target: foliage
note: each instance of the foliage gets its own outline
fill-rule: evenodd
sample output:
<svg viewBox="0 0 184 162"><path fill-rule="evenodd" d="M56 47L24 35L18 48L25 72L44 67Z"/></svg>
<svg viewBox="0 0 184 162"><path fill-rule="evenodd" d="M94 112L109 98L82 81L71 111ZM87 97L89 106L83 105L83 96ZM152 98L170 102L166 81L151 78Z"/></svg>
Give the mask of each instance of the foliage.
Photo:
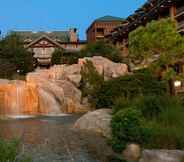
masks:
<svg viewBox="0 0 184 162"><path fill-rule="evenodd" d="M135 61L139 60L140 62L144 62L147 66L151 61L154 68L152 68L153 71L157 71L160 69L165 68L166 72L168 71L169 73L169 65L174 65L179 59L183 58L184 48L184 38L179 34L177 30L177 26L176 22L170 19L162 19L159 21L153 21L149 23L144 27L142 26L130 33L129 38L129 50L130 58Z"/></svg>
<svg viewBox="0 0 184 162"><path fill-rule="evenodd" d="M63 56L63 51L59 49L57 49L53 52L51 60L52 65L57 65L61 64L62 54Z"/></svg>
<svg viewBox="0 0 184 162"><path fill-rule="evenodd" d="M151 95L153 96L146 96L138 98L135 102L136 103L134 103L137 109L141 110L141 111L143 114L145 118L150 120L152 119L156 119L159 115L162 110L163 112L163 103L164 101L162 100L166 98L162 96Z"/></svg>
<svg viewBox="0 0 184 162"><path fill-rule="evenodd" d="M68 65L77 64L78 63L78 59L82 56L80 56L80 52L70 52L72 53L68 52L64 52L62 57L61 60L61 64L70 64Z"/></svg>
<svg viewBox="0 0 184 162"><path fill-rule="evenodd" d="M86 57L101 56L105 57L115 62L121 62L122 60L120 51L114 46L110 44L106 43L103 41L96 41L98 42L90 43L81 51L79 55L81 56L79 57Z"/></svg>
<svg viewBox="0 0 184 162"><path fill-rule="evenodd" d="M179 98L173 97L164 97L161 106L162 106L162 110L157 118L153 120L149 120L147 121L147 125L152 128L153 132L152 137L150 140L150 142L146 145L147 147L163 149L183 149L184 147L184 124L183 122L184 110L182 105L178 99Z"/></svg>
<svg viewBox="0 0 184 162"><path fill-rule="evenodd" d="M121 156L123 155L120 155L116 154L118 155L109 156L107 160L107 162L130 162L126 160Z"/></svg>
<svg viewBox="0 0 184 162"><path fill-rule="evenodd" d="M97 71L92 62L87 60L83 67L82 68L81 73L82 79L81 83L80 88L82 91L83 96L87 96L90 100L92 103L93 105L94 101L94 97L97 89L100 89L100 86L103 84L104 80L103 76L100 75Z"/></svg>
<svg viewBox="0 0 184 162"><path fill-rule="evenodd" d="M1 139L0 142L0 162L31 162L31 160L23 155L20 156L19 153L19 141L15 140L7 141Z"/></svg>
<svg viewBox="0 0 184 162"><path fill-rule="evenodd" d="M112 146L115 151L121 151L125 148L127 143L135 143L142 144L148 141L150 134L150 130L145 127L144 126L144 119L142 114L141 111L138 110L131 107L129 108L127 108L118 112L113 116L111 124L112 128Z"/></svg>
<svg viewBox="0 0 184 162"><path fill-rule="evenodd" d="M183 106L179 98L177 97L173 97L165 95L161 96L157 96L154 95L150 96L144 96L136 98L128 102L122 99L117 102L113 107L113 116L115 117L119 112L124 111L129 107L136 110L141 111L144 121L144 127L149 129L151 133L150 135L149 142L147 142L144 146L148 148L165 149L183 149L184 147L184 126L183 121L184 111ZM116 138L114 138L112 143L113 143L117 144L114 146L118 147ZM118 126L120 124L116 121L114 124ZM122 144L120 140L118 145ZM121 125L121 127L125 127L123 126Z"/></svg>
<svg viewBox="0 0 184 162"><path fill-rule="evenodd" d="M1 59L0 57L0 66L1 64L0 73L0 78L12 78L12 77L14 74L16 70L16 68L15 64L11 63L10 61L6 59Z"/></svg>
<svg viewBox="0 0 184 162"><path fill-rule="evenodd" d="M163 94L167 92L167 85L164 81L160 81L150 73L147 72L143 73L139 73L132 74L113 79L105 82L96 90L96 92L93 97L95 100L96 106L97 108L106 107L112 107L116 101L120 98L122 98L125 100L131 100L137 96L150 95L154 94L159 95Z"/></svg>
<svg viewBox="0 0 184 162"><path fill-rule="evenodd" d="M7 67L7 70L5 70L3 75L6 76L12 73L15 73L18 69L20 73L20 74L24 74L33 70L33 58L31 53L26 50L21 42L21 38L14 34L10 34L1 40L0 45L1 52L0 53L0 59L4 61L4 67Z"/></svg>

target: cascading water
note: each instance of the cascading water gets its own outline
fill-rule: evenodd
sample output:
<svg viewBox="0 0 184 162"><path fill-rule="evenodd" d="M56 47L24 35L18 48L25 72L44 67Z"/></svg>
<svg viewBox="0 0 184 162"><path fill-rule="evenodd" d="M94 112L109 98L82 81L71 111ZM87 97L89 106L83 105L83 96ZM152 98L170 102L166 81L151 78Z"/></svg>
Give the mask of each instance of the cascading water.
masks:
<svg viewBox="0 0 184 162"><path fill-rule="evenodd" d="M60 106L61 108L61 106L57 101L53 95L47 92L42 89L40 89L39 92L39 97L40 101L39 110L41 113L48 114L54 114L52 115L60 114L61 112Z"/></svg>
<svg viewBox="0 0 184 162"><path fill-rule="evenodd" d="M37 72L29 73L26 78L26 81L20 81L16 80L12 81L4 80L0 80L0 115L12 116L31 115L57 115L63 113L68 113L68 110L74 111L66 107L69 106L74 105L74 109L76 108L75 104L80 107L81 94L79 90L72 84L66 80L58 80L62 74L64 70L57 70L61 68L56 67L50 70L41 70ZM59 84L57 83L62 82Z"/></svg>

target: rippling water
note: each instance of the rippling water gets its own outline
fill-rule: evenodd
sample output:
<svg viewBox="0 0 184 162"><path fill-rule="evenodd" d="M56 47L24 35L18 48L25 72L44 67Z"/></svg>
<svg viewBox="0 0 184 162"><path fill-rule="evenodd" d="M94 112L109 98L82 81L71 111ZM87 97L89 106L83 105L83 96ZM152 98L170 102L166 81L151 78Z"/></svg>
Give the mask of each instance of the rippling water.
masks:
<svg viewBox="0 0 184 162"><path fill-rule="evenodd" d="M71 116L48 117L44 117L25 119L1 121L0 124L0 137L8 139L17 138L21 139L24 152L29 154L33 158L34 162L106 162L106 157L111 154L111 150L106 144L106 140L100 136L96 134L89 132L83 132L72 128L73 124L80 117L76 115L69 115Z"/></svg>

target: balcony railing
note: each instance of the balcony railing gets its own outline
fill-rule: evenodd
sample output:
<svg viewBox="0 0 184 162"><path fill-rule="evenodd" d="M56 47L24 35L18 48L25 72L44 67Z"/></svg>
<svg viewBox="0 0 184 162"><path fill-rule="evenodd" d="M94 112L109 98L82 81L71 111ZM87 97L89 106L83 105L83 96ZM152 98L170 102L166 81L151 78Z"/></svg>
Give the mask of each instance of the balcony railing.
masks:
<svg viewBox="0 0 184 162"><path fill-rule="evenodd" d="M96 35L98 37L104 37L104 32L97 32Z"/></svg>
<svg viewBox="0 0 184 162"><path fill-rule="evenodd" d="M179 32L184 31L184 20L179 22L178 23L178 30Z"/></svg>
<svg viewBox="0 0 184 162"><path fill-rule="evenodd" d="M176 17L180 16L184 14L184 6L177 8L176 11Z"/></svg>
<svg viewBox="0 0 184 162"><path fill-rule="evenodd" d="M51 54L43 54L45 55L37 53L33 56L36 58L45 59L53 57L52 56Z"/></svg>

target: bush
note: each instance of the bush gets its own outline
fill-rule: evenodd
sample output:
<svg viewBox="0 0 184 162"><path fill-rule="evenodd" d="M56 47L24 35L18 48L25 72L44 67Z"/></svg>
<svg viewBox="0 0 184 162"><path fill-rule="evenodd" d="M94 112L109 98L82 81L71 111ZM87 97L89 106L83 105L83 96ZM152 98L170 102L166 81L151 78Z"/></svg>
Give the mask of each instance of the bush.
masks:
<svg viewBox="0 0 184 162"><path fill-rule="evenodd" d="M128 106L141 112L145 121L144 125L146 128L150 128L151 133L149 142L144 146L149 148L164 149L183 149L184 147L184 125L183 121L184 111L183 105L177 97L167 96L144 96L135 99L128 102L124 100L120 100L113 106L114 116L120 112L117 111L125 111L127 107ZM120 143L121 145L121 141L119 141ZM122 127L124 127L123 124Z"/></svg>
<svg viewBox="0 0 184 162"><path fill-rule="evenodd" d="M3 78L12 79L12 78L16 71L16 65L10 62L9 60L5 59L0 59L0 66L1 64L0 73L0 78Z"/></svg>
<svg viewBox="0 0 184 162"><path fill-rule="evenodd" d="M0 142L0 162L31 162L31 159L30 158L26 158L24 155L20 156L19 155L19 142L16 140L6 141L1 139Z"/></svg>
<svg viewBox="0 0 184 162"><path fill-rule="evenodd" d="M161 96L157 96L154 95L150 96L146 96L138 98L136 100L134 104L137 109L141 110L141 111L145 118L150 120L158 118L159 115L164 108L163 105L163 99L166 97Z"/></svg>
<svg viewBox="0 0 184 162"><path fill-rule="evenodd" d="M134 103L133 99L132 101L130 101L127 99L121 97L117 99L114 103L113 108L112 106L113 114L115 114L121 110L126 109L128 107L133 107L134 106L133 102Z"/></svg>
<svg viewBox="0 0 184 162"><path fill-rule="evenodd" d="M80 57L86 57L101 56L105 57L115 62L121 62L122 60L120 51L114 46L111 44L106 43L103 41L96 41L98 42L88 44L80 53Z"/></svg>
<svg viewBox="0 0 184 162"><path fill-rule="evenodd" d="M52 55L51 61L52 65L56 65L61 64L62 53L64 52L60 51L62 50L56 49Z"/></svg>
<svg viewBox="0 0 184 162"><path fill-rule="evenodd" d="M182 105L178 99L174 97L164 97L161 104L162 108L162 110L159 114L158 118L157 118L154 120L148 120L147 124L148 122L149 127L151 127L153 131L152 137L148 145L148 147L154 148L165 149L183 149L184 147L184 122L183 124L184 109Z"/></svg>
<svg viewBox="0 0 184 162"><path fill-rule="evenodd" d="M150 95L161 95L166 93L167 91L167 85L165 81L160 81L150 73L135 73L137 74L128 75L119 77L105 82L97 89L94 97L96 105L97 108L106 107L111 107L115 104L116 100L114 99L122 98L127 101L139 96Z"/></svg>
<svg viewBox="0 0 184 162"><path fill-rule="evenodd" d="M76 53L72 52L71 53L69 52L64 52L62 57L61 60L61 64L70 64L68 65L77 64L78 63L78 59L81 58L80 53L81 52L74 52Z"/></svg>
<svg viewBox="0 0 184 162"><path fill-rule="evenodd" d="M82 68L81 73L82 79L80 84L80 88L82 91L83 98L84 97L88 97L89 101L93 104L95 105L95 101L94 97L96 93L96 90L101 88L99 87L103 84L104 80L103 76L102 76L99 74L91 61L87 61Z"/></svg>
<svg viewBox="0 0 184 162"><path fill-rule="evenodd" d="M126 146L127 143L135 143L142 144L148 141L150 134L150 130L145 127L144 126L144 119L140 111L136 109L132 108L127 108L118 112L113 116L111 124L112 130L112 148L116 151L118 152L123 150Z"/></svg>
<svg viewBox="0 0 184 162"><path fill-rule="evenodd" d="M107 162L130 162L126 160L121 156L123 155L112 155L114 156L109 156L107 160Z"/></svg>
<svg viewBox="0 0 184 162"><path fill-rule="evenodd" d="M32 54L25 49L21 41L21 38L14 34L10 34L0 41L0 46L1 50L0 55L0 59L4 60L6 64L9 64L7 71L10 69L11 70L15 70L10 73L16 73L18 69L20 73L21 74L25 74L28 72L32 71L34 67L33 66L33 58ZM10 64L12 66L9 68ZM14 68L11 67L14 66Z"/></svg>

